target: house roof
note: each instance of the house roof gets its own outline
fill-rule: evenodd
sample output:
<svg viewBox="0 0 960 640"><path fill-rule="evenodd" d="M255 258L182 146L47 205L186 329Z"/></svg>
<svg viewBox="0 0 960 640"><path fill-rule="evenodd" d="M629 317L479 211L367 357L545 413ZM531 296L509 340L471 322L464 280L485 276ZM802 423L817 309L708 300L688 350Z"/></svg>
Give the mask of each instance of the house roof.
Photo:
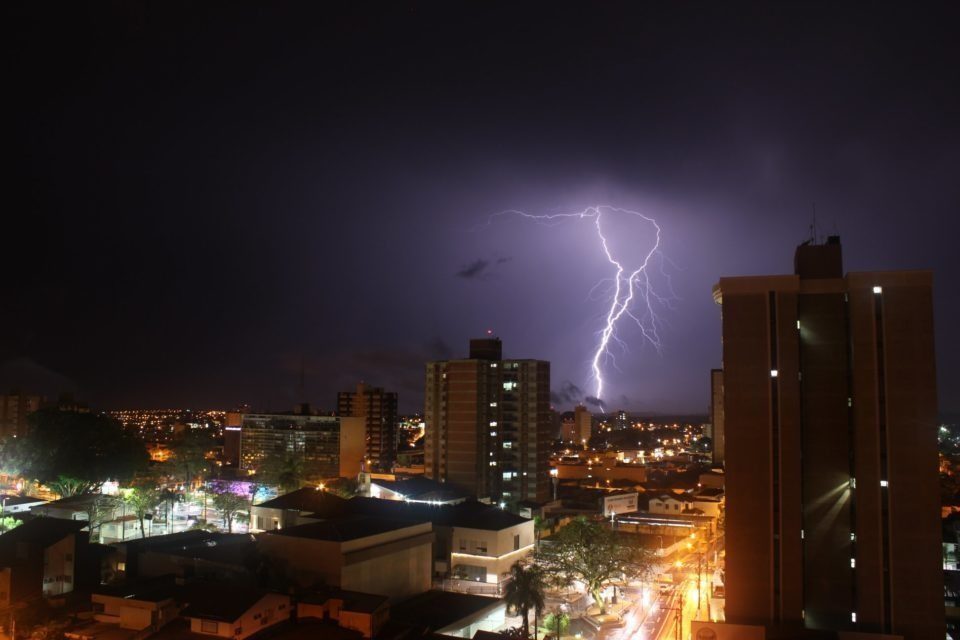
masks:
<svg viewBox="0 0 960 640"><path fill-rule="evenodd" d="M271 631L270 636L271 640L361 640L363 636L362 632L342 627L331 621L322 621L315 619L306 619L298 620L296 624L286 625Z"/></svg>
<svg viewBox="0 0 960 640"><path fill-rule="evenodd" d="M16 555L18 544L25 543L42 548L48 547L58 542L64 538L81 530L89 524L85 521L70 520L57 518L34 518L1 535L0 536L0 563L11 562Z"/></svg>
<svg viewBox="0 0 960 640"><path fill-rule="evenodd" d="M332 493L318 490L314 488L305 487L253 506L258 507L289 510L310 512L322 517L331 517L342 514L347 501Z"/></svg>
<svg viewBox="0 0 960 640"><path fill-rule="evenodd" d="M337 542L345 542L409 527L424 522L424 520L401 520L397 519L371 516L356 515L332 520L327 520L269 531L264 535L273 535L322 540Z"/></svg>
<svg viewBox="0 0 960 640"><path fill-rule="evenodd" d="M698 497L720 497L724 495L724 490L720 488L708 487L704 487L699 489L697 493Z"/></svg>
<svg viewBox="0 0 960 640"><path fill-rule="evenodd" d="M685 493L679 494L674 493L668 494L664 493L659 495L656 499L663 501L670 499L680 502L688 503L693 502L696 500L694 498Z"/></svg>
<svg viewBox="0 0 960 640"><path fill-rule="evenodd" d="M372 613L384 605L390 599L386 596L345 590L330 586L316 588L298 597L298 601L315 604L323 604L330 600L336 599L343 602L342 610L361 613Z"/></svg>
<svg viewBox="0 0 960 640"><path fill-rule="evenodd" d="M434 631L444 628L464 619L475 615L490 607L500 605L503 600L472 594L435 590L430 590L392 606L390 614L391 619Z"/></svg>
<svg viewBox="0 0 960 640"><path fill-rule="evenodd" d="M170 599L174 599L183 590L175 581L173 575L167 575L145 580L114 585L107 585L97 588L94 594L121 598L135 601L148 602L159 602Z"/></svg>
<svg viewBox="0 0 960 640"><path fill-rule="evenodd" d="M204 560L222 565L241 566L256 547L255 538L250 534L232 534L199 530L191 530L177 533L125 541L117 544L119 546L126 546L128 555L150 552Z"/></svg>
<svg viewBox="0 0 960 640"><path fill-rule="evenodd" d="M191 593L185 596L187 605L180 615L184 617L233 622L237 620L254 605L267 595L267 591L236 584L220 582L216 583L200 583L192 585Z"/></svg>
<svg viewBox="0 0 960 640"><path fill-rule="evenodd" d="M436 505L370 498L356 497L348 501L348 507L351 512L422 521L429 521L438 526L456 527L498 531L531 521L494 506L474 501L470 501L452 505Z"/></svg>
<svg viewBox="0 0 960 640"><path fill-rule="evenodd" d="M44 502L48 502L40 498L31 496L11 495L2 496L2 503L7 506L14 506L28 504L46 503Z"/></svg>
<svg viewBox="0 0 960 640"><path fill-rule="evenodd" d="M438 501L443 502L466 499L470 494L449 484L439 482L422 476L416 477L393 481L375 479L371 480L371 484L401 495L410 500Z"/></svg>
<svg viewBox="0 0 960 640"><path fill-rule="evenodd" d="M72 509L82 511L89 509L92 504L98 499L104 497L103 494L80 494L49 502L41 506L45 509L47 508L66 509Z"/></svg>

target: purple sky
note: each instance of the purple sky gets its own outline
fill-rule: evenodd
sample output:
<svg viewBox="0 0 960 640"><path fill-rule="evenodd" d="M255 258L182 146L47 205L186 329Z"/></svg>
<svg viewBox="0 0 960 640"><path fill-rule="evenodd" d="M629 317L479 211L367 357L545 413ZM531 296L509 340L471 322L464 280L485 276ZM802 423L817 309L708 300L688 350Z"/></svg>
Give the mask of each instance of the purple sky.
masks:
<svg viewBox="0 0 960 640"><path fill-rule="evenodd" d="M72 390L98 406L289 406L300 400L299 371L305 362L307 400L326 408L359 378L400 391L403 411L420 409L425 359L465 355L468 340L491 328L503 339L506 356L550 359L554 388L561 396L592 392L588 366L605 307L588 293L609 271L589 221L568 221L550 228L507 216L483 227L490 214L510 208L541 215L605 204L636 210L657 219L676 297L663 318L661 355L626 329L630 351L607 369L607 405L638 411L706 412L710 368L720 365L719 313L710 290L720 275L788 273L795 245L807 238L814 201L820 232L843 236L846 270L927 268L934 269L940 408L960 412L958 208L960 201L960 50L953 31L960 9L826 5L692 3L641 9L615 3L574 8L410 2L377 13L326 3L295 9L275 4L68 5L57 12L34 4L4 7L8 24L16 24L11 128L16 165L3 229L0 271L7 275L0 317L0 385ZM650 237L624 231L616 240L643 249Z"/></svg>

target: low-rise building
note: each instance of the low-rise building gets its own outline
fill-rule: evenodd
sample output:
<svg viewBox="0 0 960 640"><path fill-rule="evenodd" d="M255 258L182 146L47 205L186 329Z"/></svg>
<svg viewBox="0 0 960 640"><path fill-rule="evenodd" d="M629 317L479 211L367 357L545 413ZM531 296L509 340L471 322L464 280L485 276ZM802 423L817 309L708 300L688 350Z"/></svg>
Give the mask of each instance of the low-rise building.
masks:
<svg viewBox="0 0 960 640"><path fill-rule="evenodd" d="M259 504L252 507L250 513L251 519L250 532L272 531L315 521L319 519L330 519L346 514L346 500L326 491L305 487Z"/></svg>
<svg viewBox="0 0 960 640"><path fill-rule="evenodd" d="M369 516L349 516L269 531L259 537L259 550L290 579L302 586L310 586L318 582L348 590L385 595L393 599L405 597L424 592L430 588L433 529L429 521L400 520Z"/></svg>
<svg viewBox="0 0 960 640"><path fill-rule="evenodd" d="M177 587L172 580L160 580L134 586L120 585L99 588L91 597L96 620L101 623L113 625L121 629L140 631L148 629L155 631L176 619L179 613L179 608L176 602Z"/></svg>
<svg viewBox="0 0 960 640"><path fill-rule="evenodd" d="M533 551L535 536L533 520L521 517L494 506L472 501L446 506L365 498L354 498L348 502L353 512L384 515L397 518L428 520L433 523L435 538L433 553L433 574L437 577L452 577L497 585L503 582L514 562L526 558Z"/></svg>
<svg viewBox="0 0 960 640"><path fill-rule="evenodd" d="M313 618L324 620L328 619L336 621L340 627L360 632L364 638L371 638L377 634L389 618L389 608L387 596L363 593L328 587L328 588L316 590L298 597L296 607L298 621Z"/></svg>
<svg viewBox="0 0 960 640"><path fill-rule="evenodd" d="M46 503L47 501L37 497L16 495L4 495L0 500L2 500L2 508L0 508L0 515L4 515L27 512L34 508Z"/></svg>
<svg viewBox="0 0 960 640"><path fill-rule="evenodd" d="M73 591L76 571L77 537L85 522L48 518L37 518L24 523L0 536L0 609L39 598L59 596Z"/></svg>
<svg viewBox="0 0 960 640"><path fill-rule="evenodd" d="M193 589L193 594L181 614L189 623L191 632L207 636L230 638L234 640L242 640L270 627L290 620L292 608L289 596L281 594L265 592L259 589L222 584L215 584L209 590Z"/></svg>

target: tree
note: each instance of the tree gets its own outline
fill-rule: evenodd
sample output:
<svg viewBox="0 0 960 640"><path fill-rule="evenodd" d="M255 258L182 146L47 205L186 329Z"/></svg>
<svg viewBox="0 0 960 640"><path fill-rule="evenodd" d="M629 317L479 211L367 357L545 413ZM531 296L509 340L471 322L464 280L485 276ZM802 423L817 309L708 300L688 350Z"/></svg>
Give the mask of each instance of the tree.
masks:
<svg viewBox="0 0 960 640"><path fill-rule="evenodd" d="M222 512L223 517L228 533L232 533L232 526L238 511L248 508L249 503L246 497L227 491L223 491L215 494L213 498L213 502L215 507Z"/></svg>
<svg viewBox="0 0 960 640"><path fill-rule="evenodd" d="M264 459L256 474L264 481L278 486L282 492L287 492L297 490L303 486L305 475L302 458L296 455L287 454Z"/></svg>
<svg viewBox="0 0 960 640"><path fill-rule="evenodd" d="M101 533L103 524L109 522L115 518L116 514L116 510L121 503L122 499L116 496L104 495L100 495L91 502L87 515L89 525L91 541L101 542Z"/></svg>
<svg viewBox="0 0 960 640"><path fill-rule="evenodd" d="M180 496L177 492L173 491L168 488L165 488L160 491L159 501L164 507L164 511L166 526L166 533L170 533L170 514L173 509L175 504L180 501Z"/></svg>
<svg viewBox="0 0 960 640"><path fill-rule="evenodd" d="M561 611L556 613L549 613L544 619L542 629L545 634L555 634L555 637L558 639L568 630L570 621L569 615Z"/></svg>
<svg viewBox="0 0 960 640"><path fill-rule="evenodd" d="M125 504L131 509L139 520L141 532L141 538L145 538L145 525L146 515L158 505L161 499L159 491L155 488L141 487L135 487L127 491L123 499Z"/></svg>
<svg viewBox="0 0 960 640"><path fill-rule="evenodd" d="M604 524L589 521L583 516L570 522L553 536L542 543L537 555L537 561L554 584L566 587L575 580L583 582L602 613L606 613L606 605L601 594L605 586L624 575L638 575L646 572L651 563L650 555L646 550L607 528Z"/></svg>
<svg viewBox="0 0 960 640"><path fill-rule="evenodd" d="M339 478L326 484L326 491L345 499L349 499L355 496L359 493L359 484L355 478Z"/></svg>
<svg viewBox="0 0 960 640"><path fill-rule="evenodd" d="M545 605L544 589L545 585L544 577L540 569L536 564L525 568L519 561L511 565L510 580L506 587L504 594L504 599L508 607L519 613L522 619L522 630L524 638L529 636L529 611L533 608L538 616L542 612Z"/></svg>
<svg viewBox="0 0 960 640"><path fill-rule="evenodd" d="M4 533L13 529L22 524L22 521L12 517L6 516L0 516L0 534Z"/></svg>
<svg viewBox="0 0 960 640"><path fill-rule="evenodd" d="M104 415L66 411L54 407L41 409L29 415L27 433L4 447L5 465L14 467L25 477L45 484L57 482L63 477L71 479L70 489L97 490L104 481L112 479L120 481L127 481L147 465L149 458L143 443L124 430L120 423Z"/></svg>
<svg viewBox="0 0 960 640"><path fill-rule="evenodd" d="M200 431L190 431L184 435L182 439L174 445L172 449L173 467L178 477L188 489L198 477L202 478L209 471L210 465L207 455L213 448L215 444L208 433Z"/></svg>
<svg viewBox="0 0 960 640"><path fill-rule="evenodd" d="M50 490L63 498L90 493L97 489L100 483L83 480L76 478L60 475L56 480L45 483Z"/></svg>

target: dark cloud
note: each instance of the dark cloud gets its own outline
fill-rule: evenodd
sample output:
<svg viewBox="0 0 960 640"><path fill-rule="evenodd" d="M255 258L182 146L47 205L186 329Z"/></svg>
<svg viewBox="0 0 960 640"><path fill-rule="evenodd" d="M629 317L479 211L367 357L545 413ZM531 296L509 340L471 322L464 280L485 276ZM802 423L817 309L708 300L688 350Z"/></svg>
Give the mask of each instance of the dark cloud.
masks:
<svg viewBox="0 0 960 640"><path fill-rule="evenodd" d="M579 403L584 396L583 390L575 384L568 380L564 380L559 390L551 391L551 402L556 405L567 405Z"/></svg>
<svg viewBox="0 0 960 640"><path fill-rule="evenodd" d="M456 272L456 276L467 279L471 279L479 277L486 271L490 264L487 260L482 259L478 259L462 267Z"/></svg>
<svg viewBox="0 0 960 640"><path fill-rule="evenodd" d="M603 409L602 402L597 398L593 396L586 396L584 399L585 404Z"/></svg>
<svg viewBox="0 0 960 640"><path fill-rule="evenodd" d="M30 358L22 357L3 361L0 365L0 393L10 390L18 390L29 393L36 393L44 395L50 398L54 398L63 393L75 394L78 390L77 384L66 376L50 369Z"/></svg>

